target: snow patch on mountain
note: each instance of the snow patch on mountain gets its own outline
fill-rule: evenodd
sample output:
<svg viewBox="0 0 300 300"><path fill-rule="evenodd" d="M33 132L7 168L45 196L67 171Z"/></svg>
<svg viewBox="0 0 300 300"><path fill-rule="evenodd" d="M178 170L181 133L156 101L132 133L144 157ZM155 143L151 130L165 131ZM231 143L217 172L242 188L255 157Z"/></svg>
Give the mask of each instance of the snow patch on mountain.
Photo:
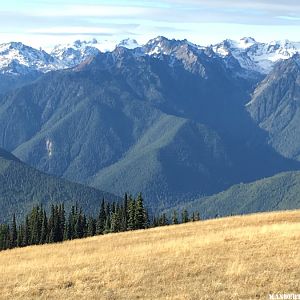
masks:
<svg viewBox="0 0 300 300"><path fill-rule="evenodd" d="M58 59L65 68L68 67L73 67L79 64L84 60L91 56L97 55L97 54L101 52L96 47L98 43L95 39L94 40L87 42L78 40L71 44L63 45L58 45L54 47L50 54L54 57Z"/></svg>
<svg viewBox="0 0 300 300"><path fill-rule="evenodd" d="M153 56L168 55L173 56L177 54L179 50L184 48L186 49L190 48L197 52L199 50L205 50L206 48L207 47L202 47L192 43L185 39L186 40L176 40L174 39L170 40L162 36L158 36L147 43L141 48L144 54L146 55Z"/></svg>
<svg viewBox="0 0 300 300"><path fill-rule="evenodd" d="M98 41L97 39L93 39L89 41L82 41L78 40L71 44L63 45L58 45L51 51L51 55L55 57L61 61L66 67L73 67L78 65L91 56L95 56L101 52L109 52L113 51L117 47L123 47L129 49L134 49L140 46L135 39L127 39L123 40L119 43L109 40Z"/></svg>
<svg viewBox="0 0 300 300"><path fill-rule="evenodd" d="M53 70L56 70L60 68L59 63L56 59L44 51L35 49L18 42L13 42L9 43L0 44L0 73L4 74L5 73L13 74L17 75L22 74L26 74L32 71L36 71L45 72Z"/></svg>
<svg viewBox="0 0 300 300"><path fill-rule="evenodd" d="M236 59L237 59L242 67L246 69L259 72L264 74L268 74L272 69L275 63L280 60L284 60L290 58L295 54L300 52L300 43L291 42L286 40L284 41L274 41L267 43L256 42L253 38L244 38L238 41L226 40L221 43L217 44L212 47L215 53L224 58L232 55Z"/></svg>
<svg viewBox="0 0 300 300"><path fill-rule="evenodd" d="M116 46L121 47L123 47L129 49L135 49L141 47L141 45L134 39L132 39L128 38L123 40Z"/></svg>

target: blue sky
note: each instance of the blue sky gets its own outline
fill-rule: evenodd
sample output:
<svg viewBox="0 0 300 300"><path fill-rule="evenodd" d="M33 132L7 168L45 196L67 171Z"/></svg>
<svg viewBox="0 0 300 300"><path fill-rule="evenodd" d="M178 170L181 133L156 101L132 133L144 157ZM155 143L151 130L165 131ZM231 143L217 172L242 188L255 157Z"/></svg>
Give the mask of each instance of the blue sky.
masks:
<svg viewBox="0 0 300 300"><path fill-rule="evenodd" d="M70 42L79 39L87 40L93 38L116 41L129 37L137 39L141 43L159 35L163 35L170 38L187 39L198 44L205 45L218 42L226 38L237 39L246 36L251 36L259 40L289 39L295 41L300 41L300 0L253 0L249 1L239 0L173 0L153 1L141 0L137 1L131 0L113 0L109 1L93 0L11 0L9 1L1 1L0 8L0 42L19 41L38 47L50 48L53 44Z"/></svg>

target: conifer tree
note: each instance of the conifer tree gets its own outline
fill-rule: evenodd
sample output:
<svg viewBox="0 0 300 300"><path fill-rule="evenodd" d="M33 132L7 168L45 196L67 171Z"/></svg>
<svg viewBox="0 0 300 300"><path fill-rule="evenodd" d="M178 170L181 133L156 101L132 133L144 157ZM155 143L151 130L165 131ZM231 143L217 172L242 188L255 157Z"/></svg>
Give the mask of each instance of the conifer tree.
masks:
<svg viewBox="0 0 300 300"><path fill-rule="evenodd" d="M97 220L96 225L96 235L103 234L104 230L105 230L106 218L105 200L103 198L102 200L100 210Z"/></svg>
<svg viewBox="0 0 300 300"><path fill-rule="evenodd" d="M104 233L108 233L111 232L111 212L110 205L111 204L107 203L106 204L105 212L106 216L104 229Z"/></svg>
<svg viewBox="0 0 300 300"><path fill-rule="evenodd" d="M60 241L60 228L59 223L60 225L59 216L59 210L57 205L52 205L51 208L51 215L49 219L49 243L52 243Z"/></svg>
<svg viewBox="0 0 300 300"><path fill-rule="evenodd" d="M159 224L159 226L164 226L169 225L168 219L165 213L163 213L160 217L158 222Z"/></svg>
<svg viewBox="0 0 300 300"><path fill-rule="evenodd" d="M65 213L64 204L60 204L58 210L58 241L63 241L64 236L65 222Z"/></svg>
<svg viewBox="0 0 300 300"><path fill-rule="evenodd" d="M136 207L136 203L135 199L134 199L130 196L129 195L128 208L128 230L132 230L136 229L136 212L135 214Z"/></svg>
<svg viewBox="0 0 300 300"><path fill-rule="evenodd" d="M96 226L94 218L90 217L88 220L87 227L87 236L89 236L90 237L95 235L96 231Z"/></svg>
<svg viewBox="0 0 300 300"><path fill-rule="evenodd" d="M82 213L82 237L87 237L87 221L86 217L84 213Z"/></svg>
<svg viewBox="0 0 300 300"><path fill-rule="evenodd" d="M0 226L0 250L4 250L9 248L10 237L10 233L9 226L5 224L1 225Z"/></svg>
<svg viewBox="0 0 300 300"><path fill-rule="evenodd" d="M66 239L71 240L75 238L75 226L78 216L78 205L76 202L76 205L71 207L71 210L69 214L68 219L65 223L64 234L64 239Z"/></svg>
<svg viewBox="0 0 300 300"><path fill-rule="evenodd" d="M65 224L64 233L63 239L64 241L72 239L71 238L70 229L69 225L69 221L68 220Z"/></svg>
<svg viewBox="0 0 300 300"><path fill-rule="evenodd" d="M20 226L19 224L17 235L17 245L18 247L22 247L23 246L24 232L24 228L22 224Z"/></svg>
<svg viewBox="0 0 300 300"><path fill-rule="evenodd" d="M24 246L24 247L28 245L29 245L30 228L29 222L29 218L27 215L25 219L24 229L24 233L22 246Z"/></svg>
<svg viewBox="0 0 300 300"><path fill-rule="evenodd" d="M122 215L121 210L119 204L116 204L115 207L115 212L112 212L111 219L111 231L113 232L117 232L121 231Z"/></svg>
<svg viewBox="0 0 300 300"><path fill-rule="evenodd" d="M43 218L42 216L41 231L40 244L45 244L47 242L48 238L48 221L46 212L45 209L42 213Z"/></svg>
<svg viewBox="0 0 300 300"><path fill-rule="evenodd" d="M191 221L194 222L195 220L195 212L192 212L192 214Z"/></svg>
<svg viewBox="0 0 300 300"><path fill-rule="evenodd" d="M75 226L74 238L82 238L84 234L83 219L82 212L80 211L76 219Z"/></svg>
<svg viewBox="0 0 300 300"><path fill-rule="evenodd" d="M199 211L196 211L195 216L195 221L199 221L200 219L200 215Z"/></svg>
<svg viewBox="0 0 300 300"><path fill-rule="evenodd" d="M15 248L17 245L17 230L16 219L15 214L13 214L12 225L11 223L10 232L10 248Z"/></svg>
<svg viewBox="0 0 300 300"><path fill-rule="evenodd" d="M40 213L40 208L39 206L35 206L32 210L29 216L30 228L30 239L29 241L30 245L35 245L39 243L40 239L40 233L41 227L40 220L41 222Z"/></svg>
<svg viewBox="0 0 300 300"><path fill-rule="evenodd" d="M146 226L146 213L144 208L143 199L141 193L139 193L139 194L136 201L135 210L135 229L144 229Z"/></svg>
<svg viewBox="0 0 300 300"><path fill-rule="evenodd" d="M178 224L179 223L178 220L177 212L175 209L172 214L172 224Z"/></svg>
<svg viewBox="0 0 300 300"><path fill-rule="evenodd" d="M155 216L153 216L152 220L151 224L152 222L152 227L156 227L159 226L159 218Z"/></svg>
<svg viewBox="0 0 300 300"><path fill-rule="evenodd" d="M121 229L122 231L126 231L128 227L128 197L127 193L125 193L124 198L122 210L122 224Z"/></svg>
<svg viewBox="0 0 300 300"><path fill-rule="evenodd" d="M187 209L184 209L182 212L182 223L186 223L189 222L189 217Z"/></svg>

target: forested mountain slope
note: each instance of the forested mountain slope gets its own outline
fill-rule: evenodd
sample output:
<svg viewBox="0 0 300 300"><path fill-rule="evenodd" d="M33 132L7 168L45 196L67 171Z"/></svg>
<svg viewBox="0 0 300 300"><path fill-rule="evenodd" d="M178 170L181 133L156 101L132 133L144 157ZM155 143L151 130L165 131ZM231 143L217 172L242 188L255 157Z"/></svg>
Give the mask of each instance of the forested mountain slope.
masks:
<svg viewBox="0 0 300 300"><path fill-rule="evenodd" d="M14 156L0 148L0 223L11 221L12 214L16 213L18 217L22 217L31 210L34 205L42 204L48 210L50 205L64 203L67 210L76 203L91 214L97 214L103 197L108 200L119 200L117 196L88 187L51 176L43 173L32 168L21 162Z"/></svg>

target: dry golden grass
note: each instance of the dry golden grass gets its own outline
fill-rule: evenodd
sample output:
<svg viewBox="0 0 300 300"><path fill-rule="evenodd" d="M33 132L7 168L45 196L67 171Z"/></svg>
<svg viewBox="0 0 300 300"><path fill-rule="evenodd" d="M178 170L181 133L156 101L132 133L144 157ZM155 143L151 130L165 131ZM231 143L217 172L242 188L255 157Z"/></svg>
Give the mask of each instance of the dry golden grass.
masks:
<svg viewBox="0 0 300 300"><path fill-rule="evenodd" d="M107 235L53 245L37 246L0 252L1 275L0 280L0 299L161 299L268 299L269 293L300 293L300 211L278 213L262 214L213 220L159 228L149 230Z"/></svg>

